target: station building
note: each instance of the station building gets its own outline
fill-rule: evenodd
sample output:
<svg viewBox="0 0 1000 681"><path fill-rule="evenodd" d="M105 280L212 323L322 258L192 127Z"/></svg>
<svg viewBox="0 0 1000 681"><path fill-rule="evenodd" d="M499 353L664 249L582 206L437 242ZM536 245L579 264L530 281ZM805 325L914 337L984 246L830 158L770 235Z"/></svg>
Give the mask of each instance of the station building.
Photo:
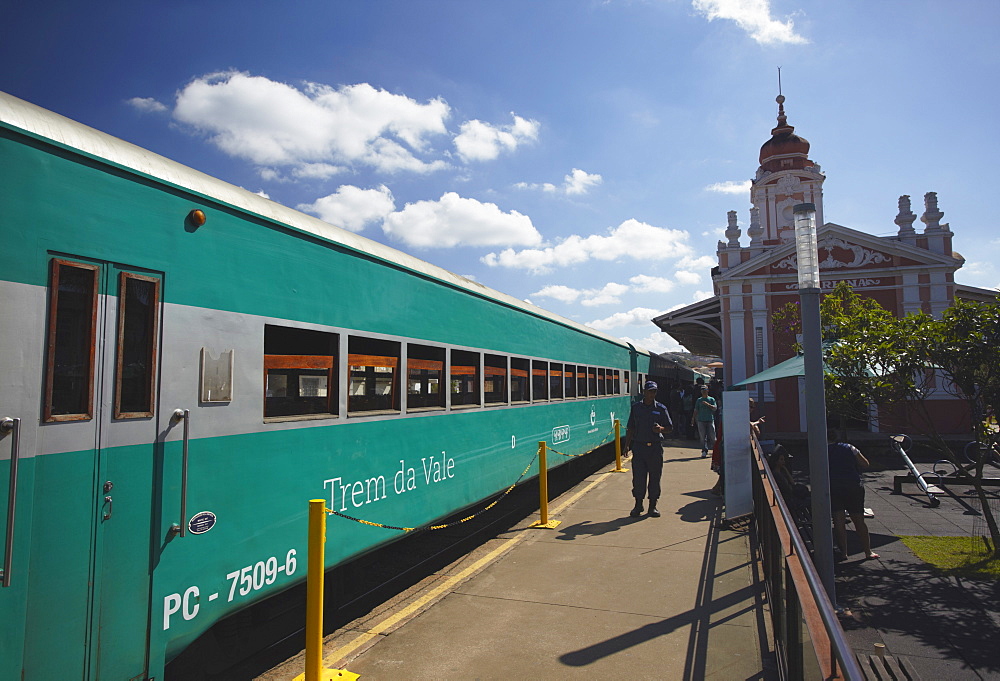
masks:
<svg viewBox="0 0 1000 681"><path fill-rule="evenodd" d="M743 245L737 211L729 211L726 241L718 241L718 266L712 269L714 296L651 320L693 353L720 356L724 362L724 383L729 387L795 356L793 339L775 332L771 323L772 312L798 300L793 207L801 203L815 203L822 288L830 289L844 280L860 295L870 296L899 317L918 310L937 316L959 299L995 301L998 292L955 283L955 274L966 261L952 246L953 235L933 191L925 194L919 230L909 196L899 196L895 235L878 237L825 220L823 204L824 172L809 156L810 142L796 134L784 111L784 97L779 94L777 125L760 149L759 166L751 185L748 245ZM804 378L789 376L749 387L762 399L769 433L805 433ZM965 433L971 430L966 405L941 389L930 398L942 401L933 409L941 433ZM867 423L852 423L852 430L879 432L891 415L872 410Z"/></svg>

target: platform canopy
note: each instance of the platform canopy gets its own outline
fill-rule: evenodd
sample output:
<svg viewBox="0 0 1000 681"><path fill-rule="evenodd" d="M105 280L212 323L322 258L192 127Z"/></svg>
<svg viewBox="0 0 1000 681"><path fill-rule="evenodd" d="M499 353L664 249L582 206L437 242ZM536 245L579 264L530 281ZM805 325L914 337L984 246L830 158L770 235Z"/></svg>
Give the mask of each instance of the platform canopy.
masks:
<svg viewBox="0 0 1000 681"><path fill-rule="evenodd" d="M796 356L768 368L763 371L733 385L732 387L737 387L789 377L805 376L804 355L796 355Z"/></svg>

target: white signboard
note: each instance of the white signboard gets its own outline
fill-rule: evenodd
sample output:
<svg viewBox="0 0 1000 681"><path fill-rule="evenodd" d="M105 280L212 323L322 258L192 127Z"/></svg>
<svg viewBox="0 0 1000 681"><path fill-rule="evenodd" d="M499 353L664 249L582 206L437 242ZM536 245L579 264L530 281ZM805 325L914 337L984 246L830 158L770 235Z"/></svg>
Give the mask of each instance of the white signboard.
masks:
<svg viewBox="0 0 1000 681"><path fill-rule="evenodd" d="M724 394L722 414L724 440L725 514L728 520L751 513L753 509L751 471L751 453L749 399L749 393L745 391L728 391Z"/></svg>

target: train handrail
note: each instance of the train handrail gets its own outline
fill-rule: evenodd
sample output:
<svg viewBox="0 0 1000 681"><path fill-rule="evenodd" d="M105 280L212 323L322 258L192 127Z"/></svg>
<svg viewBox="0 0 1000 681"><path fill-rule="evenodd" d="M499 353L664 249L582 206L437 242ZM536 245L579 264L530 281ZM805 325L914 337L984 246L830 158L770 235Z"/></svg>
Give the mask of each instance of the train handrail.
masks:
<svg viewBox="0 0 1000 681"><path fill-rule="evenodd" d="M797 601L809 631L815 653L824 679L844 678L850 681L864 681L866 677L857 661L840 625L836 610L830 599L791 514L775 483L773 474L761 451L757 438L751 434L753 452L762 488L766 497L770 493L770 501L767 505L784 554L783 560L789 576L794 583ZM755 506L755 517L758 522L758 535L764 543L766 539L760 527L760 514L764 512ZM802 586L812 599L797 598L797 594L803 594ZM843 676L838 676L837 670L838 664ZM800 668L795 677L802 678Z"/></svg>
<svg viewBox="0 0 1000 681"><path fill-rule="evenodd" d="M0 432L11 432L11 452L9 482L9 488L4 559L3 568L0 572L0 587L9 587L11 582L12 560L13 556L17 484L18 474L20 427L21 418L4 417L0 422Z"/></svg>
<svg viewBox="0 0 1000 681"><path fill-rule="evenodd" d="M176 409L171 416L175 419L183 421L183 440L181 486L180 515L180 522L170 528L171 532L178 535L183 538L186 533L187 515L186 511L187 501L188 471L189 444L190 426L190 409Z"/></svg>

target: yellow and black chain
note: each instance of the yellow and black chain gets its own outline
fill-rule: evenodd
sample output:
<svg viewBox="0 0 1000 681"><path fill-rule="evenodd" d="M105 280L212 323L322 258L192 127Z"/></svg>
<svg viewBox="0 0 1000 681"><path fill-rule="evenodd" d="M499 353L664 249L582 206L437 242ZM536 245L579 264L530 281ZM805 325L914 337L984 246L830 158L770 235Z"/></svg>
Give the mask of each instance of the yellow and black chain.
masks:
<svg viewBox="0 0 1000 681"><path fill-rule="evenodd" d="M421 530L437 530L449 528L466 522L475 518L491 509L511 492L529 471L534 464L538 454L537 449L535 455L515 482L504 491L492 502L475 513L462 519L441 525L427 525L419 527L400 527L356 518L328 508L324 509L326 513L363 524L381 528L406 532L411 532Z"/></svg>

